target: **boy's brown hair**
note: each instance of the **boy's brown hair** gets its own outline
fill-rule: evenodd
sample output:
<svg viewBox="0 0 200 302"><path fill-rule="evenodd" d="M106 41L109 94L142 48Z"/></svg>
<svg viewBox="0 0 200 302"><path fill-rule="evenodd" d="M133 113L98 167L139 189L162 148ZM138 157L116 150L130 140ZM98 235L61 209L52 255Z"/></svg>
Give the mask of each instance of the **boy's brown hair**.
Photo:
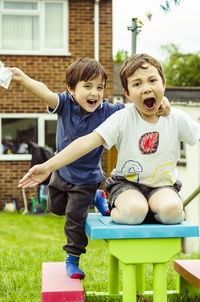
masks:
<svg viewBox="0 0 200 302"><path fill-rule="evenodd" d="M146 69L144 65L146 63L148 63L154 66L158 71L158 72L162 79L164 85L165 81L165 77L162 66L161 65L156 59L146 54L134 54L125 61L122 65L120 71L120 77L122 85L126 92L129 94L128 87L128 78L133 75L135 71L139 68L141 68Z"/></svg>
<svg viewBox="0 0 200 302"><path fill-rule="evenodd" d="M101 76L103 81L104 81L104 88L106 85L107 76L102 66L99 62L94 59L88 58L80 58L75 61L67 68L66 75L66 83L70 88L75 89L76 86L78 82L83 81L87 82L88 80L92 80L100 76Z"/></svg>

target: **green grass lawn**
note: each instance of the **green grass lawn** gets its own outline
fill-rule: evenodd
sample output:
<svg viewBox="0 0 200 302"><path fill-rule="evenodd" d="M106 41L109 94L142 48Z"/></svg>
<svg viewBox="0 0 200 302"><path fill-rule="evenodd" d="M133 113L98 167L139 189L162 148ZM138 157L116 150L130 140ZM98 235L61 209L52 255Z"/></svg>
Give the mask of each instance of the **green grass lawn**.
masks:
<svg viewBox="0 0 200 302"><path fill-rule="evenodd" d="M32 215L28 215L24 216L17 213L11 214L0 212L0 302L37 302L41 301L41 268L42 262L65 261L66 253L62 250L62 246L66 243L64 232L64 226L65 218L49 214L44 216ZM89 240L86 254L82 255L80 265L87 277L81 283L86 291L98 291L103 292L107 291L107 260L108 256L106 244L103 240ZM167 267L168 281L168 289L174 289L176 281L175 274L173 270L173 258ZM149 264L146 268L147 283L146 290L151 290L152 280L152 268ZM175 259L190 258L200 258L200 255L188 255L180 254ZM86 301L103 301L101 302L111 301L104 298L98 298L86 297ZM151 301L151 300L140 297L137 301ZM183 301L190 301L188 300L179 300L176 302Z"/></svg>

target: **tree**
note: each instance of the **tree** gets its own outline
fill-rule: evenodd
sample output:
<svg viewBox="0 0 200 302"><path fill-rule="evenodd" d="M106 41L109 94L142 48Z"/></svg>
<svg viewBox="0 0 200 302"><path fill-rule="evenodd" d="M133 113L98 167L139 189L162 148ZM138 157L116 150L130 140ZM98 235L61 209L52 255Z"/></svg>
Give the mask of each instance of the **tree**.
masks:
<svg viewBox="0 0 200 302"><path fill-rule="evenodd" d="M122 63L129 57L128 52L127 50L121 49L122 50L118 50L114 58L114 63Z"/></svg>
<svg viewBox="0 0 200 302"><path fill-rule="evenodd" d="M164 52L166 52L167 56L166 60L162 64L163 66L166 78L166 82L167 86L178 86L191 87L200 86L200 52L195 53L193 54L189 53L185 54L180 51L179 46L178 46L174 44L170 44L161 46L161 47Z"/></svg>

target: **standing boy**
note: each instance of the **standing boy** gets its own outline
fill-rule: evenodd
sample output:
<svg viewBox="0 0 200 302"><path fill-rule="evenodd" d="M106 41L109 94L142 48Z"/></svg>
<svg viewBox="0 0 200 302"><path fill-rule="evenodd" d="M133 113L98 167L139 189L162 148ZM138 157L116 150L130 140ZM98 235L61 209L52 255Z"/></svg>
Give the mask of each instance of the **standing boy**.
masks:
<svg viewBox="0 0 200 302"><path fill-rule="evenodd" d="M49 112L58 114L58 122L56 138L57 152L59 152L76 139L90 133L111 115L120 109L125 108L123 104L116 105L110 104L105 98L103 101L103 94L106 84L107 76L100 63L92 59L84 58L86 59L79 59L73 63L67 68L66 79L67 91L65 92L56 94L49 90L46 85L30 78L17 68L9 68L13 73L13 80L17 81L34 95L48 105ZM66 215L65 232L67 239L67 244L63 247L68 255L66 262L66 269L70 278L84 278L84 273L79 267L79 256L85 251L88 241L85 231L85 222L91 202L94 200L95 193L104 178L101 167L101 158L103 150L103 146L98 146L97 148L69 165L65 165L60 169L53 173L51 179L49 186L49 195L48 206L49 210L58 215ZM164 111L168 111L167 104Z"/></svg>

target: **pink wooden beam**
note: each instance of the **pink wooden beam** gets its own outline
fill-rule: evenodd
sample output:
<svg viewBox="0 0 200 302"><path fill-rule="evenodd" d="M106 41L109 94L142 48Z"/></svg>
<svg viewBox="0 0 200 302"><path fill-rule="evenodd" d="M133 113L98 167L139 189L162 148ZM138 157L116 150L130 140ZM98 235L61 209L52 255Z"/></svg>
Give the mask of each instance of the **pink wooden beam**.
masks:
<svg viewBox="0 0 200 302"><path fill-rule="evenodd" d="M79 279L73 279L69 278L66 272L65 266L65 262L44 262L42 265L42 302L84 302L84 293L82 285Z"/></svg>

